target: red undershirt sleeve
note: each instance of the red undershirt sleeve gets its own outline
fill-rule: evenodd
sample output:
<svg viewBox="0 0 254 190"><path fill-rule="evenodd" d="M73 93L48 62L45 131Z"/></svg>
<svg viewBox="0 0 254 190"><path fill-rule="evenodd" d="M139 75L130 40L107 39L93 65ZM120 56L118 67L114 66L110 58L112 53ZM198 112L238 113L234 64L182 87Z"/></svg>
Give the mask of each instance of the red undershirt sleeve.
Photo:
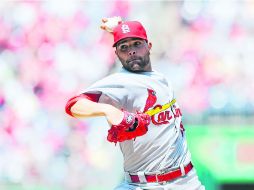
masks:
<svg viewBox="0 0 254 190"><path fill-rule="evenodd" d="M65 107L65 112L69 115L73 117L71 110L71 107L80 99L85 98L94 102L98 102L100 97L102 93L83 93L77 96L75 96L68 100Z"/></svg>

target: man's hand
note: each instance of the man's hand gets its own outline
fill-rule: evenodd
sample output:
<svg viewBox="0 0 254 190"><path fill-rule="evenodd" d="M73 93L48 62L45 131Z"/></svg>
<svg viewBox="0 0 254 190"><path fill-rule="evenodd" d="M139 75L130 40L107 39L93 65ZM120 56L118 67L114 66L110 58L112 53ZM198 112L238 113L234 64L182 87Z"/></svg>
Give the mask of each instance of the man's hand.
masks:
<svg viewBox="0 0 254 190"><path fill-rule="evenodd" d="M118 24L122 23L122 21L121 17L117 16L113 17L107 18L103 18L102 21L102 26L101 24L100 28L110 33L112 33L114 29Z"/></svg>

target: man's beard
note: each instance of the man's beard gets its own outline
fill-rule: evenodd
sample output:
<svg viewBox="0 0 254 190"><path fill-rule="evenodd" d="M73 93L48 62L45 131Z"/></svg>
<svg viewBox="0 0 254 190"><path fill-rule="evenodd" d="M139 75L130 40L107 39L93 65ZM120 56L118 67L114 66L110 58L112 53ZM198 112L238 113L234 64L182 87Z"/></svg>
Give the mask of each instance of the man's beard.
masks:
<svg viewBox="0 0 254 190"><path fill-rule="evenodd" d="M146 71L147 66L150 64L150 59L149 55L145 55L144 57L140 57L134 56L127 60L124 65L122 66L126 69L132 72L141 72Z"/></svg>

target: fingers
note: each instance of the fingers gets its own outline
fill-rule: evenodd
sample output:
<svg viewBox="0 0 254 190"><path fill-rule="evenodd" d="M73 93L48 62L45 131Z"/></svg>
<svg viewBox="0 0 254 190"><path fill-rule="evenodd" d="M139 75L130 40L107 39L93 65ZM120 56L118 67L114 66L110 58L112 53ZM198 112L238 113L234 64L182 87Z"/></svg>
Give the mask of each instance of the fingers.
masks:
<svg viewBox="0 0 254 190"><path fill-rule="evenodd" d="M113 31L113 29L108 27L105 25L101 25L100 27L101 29L106 31L110 33L114 32Z"/></svg>
<svg viewBox="0 0 254 190"><path fill-rule="evenodd" d="M105 23L109 20L106 18L102 18L102 22Z"/></svg>
<svg viewBox="0 0 254 190"><path fill-rule="evenodd" d="M106 31L110 33L113 33L114 28L118 25L122 23L122 18L118 16L113 16L115 17L103 18L102 19L102 23L100 27L101 29Z"/></svg>
<svg viewBox="0 0 254 190"><path fill-rule="evenodd" d="M100 27L102 30L106 30L106 26L105 25L101 25Z"/></svg>

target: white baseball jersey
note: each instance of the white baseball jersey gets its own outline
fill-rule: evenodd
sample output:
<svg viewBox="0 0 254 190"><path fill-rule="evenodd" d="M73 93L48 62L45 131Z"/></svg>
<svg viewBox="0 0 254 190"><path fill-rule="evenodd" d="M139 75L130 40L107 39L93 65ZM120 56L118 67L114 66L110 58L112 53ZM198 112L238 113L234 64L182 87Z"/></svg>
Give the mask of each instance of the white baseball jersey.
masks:
<svg viewBox="0 0 254 190"><path fill-rule="evenodd" d="M137 171L152 172L162 170L166 168L177 167L181 164L187 165L190 161L190 154L188 150L184 133L184 129L181 122L182 115L177 103L174 103L171 107L151 117L151 122L148 127L148 131L145 135L138 137L134 140L128 140L120 143L120 147L124 158L124 170L127 172L139 172ZM175 97L172 88L163 75L155 71L150 72L132 73L123 69L119 72L111 75L97 82L86 90L85 92L94 93L101 93L99 100L100 103L105 103L110 104L120 109L135 113L136 111L140 111L144 112L161 106L172 101Z"/></svg>

